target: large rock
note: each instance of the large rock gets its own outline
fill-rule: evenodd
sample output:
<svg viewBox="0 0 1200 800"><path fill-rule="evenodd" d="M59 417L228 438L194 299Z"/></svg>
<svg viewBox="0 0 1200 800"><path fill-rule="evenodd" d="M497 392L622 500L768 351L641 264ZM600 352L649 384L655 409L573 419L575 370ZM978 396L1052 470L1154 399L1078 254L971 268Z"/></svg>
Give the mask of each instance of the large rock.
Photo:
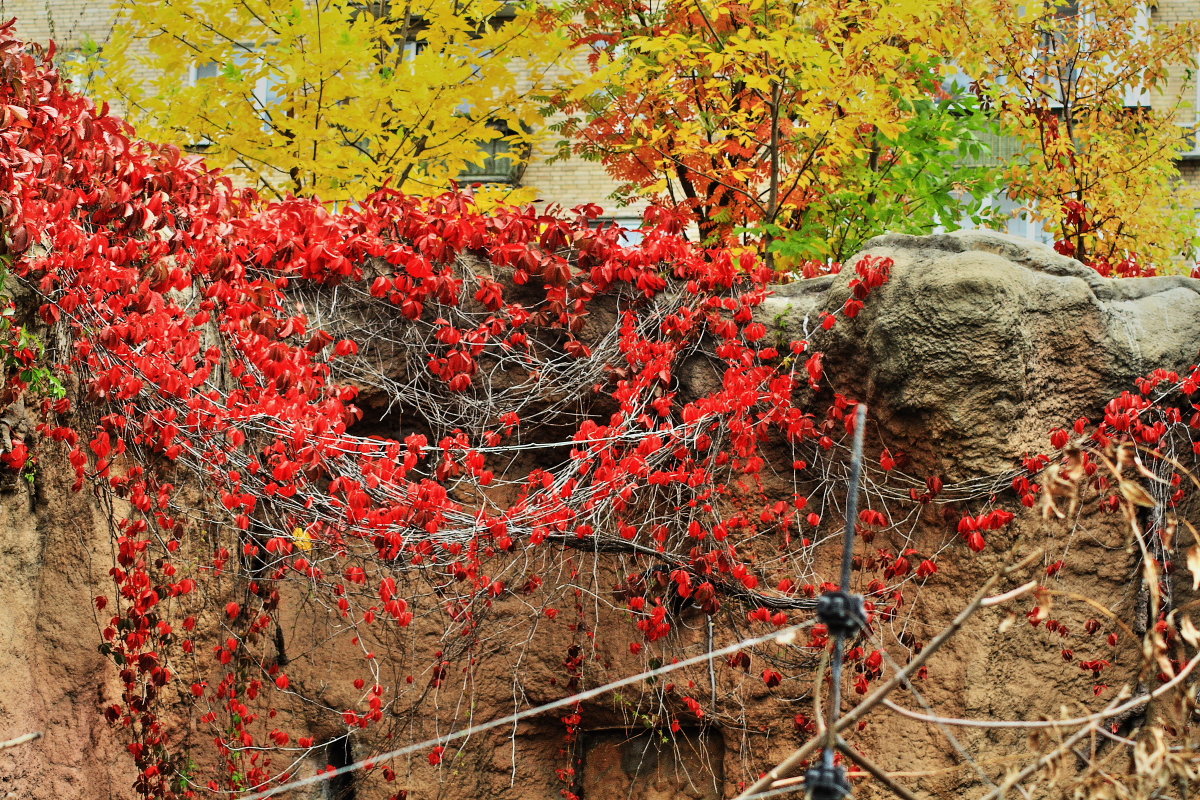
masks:
<svg viewBox="0 0 1200 800"><path fill-rule="evenodd" d="M1031 242L984 232L932 237L881 236L866 251L895 260L891 280L871 295L862 313L823 332L818 314L843 306L853 273L783 286L762 311L763 320L827 353L826 368L834 387L869 401L885 444L904 447L919 463L907 473L941 471L951 481L1005 473L1022 451L1046 449L1049 428L1099 411L1103 403L1154 367L1183 368L1194 361L1200 341L1200 281L1171 278L1114 282ZM100 626L90 608L93 595L111 593L109 536L104 509L69 491L71 472L47 450L36 486L0 487L0 588L12 618L0 630L0 739L40 730L46 738L0 754L0 798L101 798L129 796L133 762L121 751L121 735L104 724L98 710L115 699L114 668L96 650ZM588 798L733 795L744 771L776 764L799 742L792 718L809 704L767 690L756 664L749 674L717 665L721 704L705 734L685 728L670 750L648 752L643 722L659 703L617 694L585 709L580 782ZM1104 516L1092 505L1079 525L1088 535L1054 539L1066 529L1030 510L1009 529L990 534L987 551L970 556L935 505L919 513L913 526L881 534L876 546L916 546L924 553L947 553L927 587L915 595L903 632L926 641L947 623L1025 530L1052 544L1046 563L1071 555L1058 579L1127 620L1135 618L1138 566L1122 518ZM1041 625L1001 629L1008 607L980 612L930 664L930 680L921 683L923 701L947 716L1030 719L1055 710L1068 698L1089 697L1093 678L1063 661L1062 648L1077 647L1079 660L1111 656L1103 635L1067 639ZM456 670L442 701L393 744L409 743L459 721L458 709L480 722L563 696L564 660L579 633L525 614L530 600L517 591L497 600L498 637L488 643L487 664L466 678ZM556 712L480 738L447 769L435 773L423 752L395 765L414 797L554 797L565 787L557 771L565 765L562 716ZM362 652L334 636L339 620L321 622L302 584L284 590L278 646L294 686L318 701L283 710L279 727L333 740L345 729L324 711L353 707L362 696L351 680L362 671ZM980 778L934 726L880 713L853 740L887 769L927 772L906 784L925 797L979 796ZM432 618L407 630L389 661L397 676L412 672L427 687L430 666L453 637ZM996 781L1012 756L1029 751L1024 732L966 730L954 734ZM620 637L597 643L585 682L593 685L638 670ZM614 582L610 564L580 553L578 574L598 576L594 597L603 600ZM689 618L672 646L692 655L708 646L706 627ZM183 705L167 715L176 739L207 738L211 732L191 722ZM695 393L721 377L697 358L686 379ZM1064 603L1054 612L1077 633L1094 611ZM629 624L615 605L592 629ZM570 609L570 580L544 600ZM325 750L295 767L302 776L324 765ZM1128 678L1126 660L1104 677L1118 687ZM696 671L696 694L710 692L708 672ZM856 792L865 799L890 795L866 783ZM357 741L339 759L371 752ZM916 697L896 695L904 706L922 708ZM383 797L364 783L357 797ZM199 629L222 630L212 615Z"/></svg>
<svg viewBox="0 0 1200 800"><path fill-rule="evenodd" d="M1195 362L1200 345L1200 280L1182 277L1112 280L1035 242L986 230L923 237L886 235L871 240L861 255L889 256L894 262L891 280L871 294L860 314L824 333L817 324L820 311L836 311L849 296L855 256L840 275L782 286L761 311L765 322L784 326L790 338L809 338L814 348L826 352L832 386L868 402L889 440L904 447L925 465L959 478L1000 471L1022 452L1045 450L1048 429L1083 415L1095 416L1105 401L1132 387L1134 378L1158 367L1180 370Z"/></svg>
<svg viewBox="0 0 1200 800"><path fill-rule="evenodd" d="M69 492L73 476L60 459L44 458L32 483L18 478L0 485L0 595L4 603L4 620L0 624L0 741L31 733L43 733L42 739L0 751L0 799L44 800L127 796L133 773L132 762L123 752L119 734L106 724L100 710L120 697L115 666L97 651L101 629L91 598L106 591L112 556L107 525L87 495Z"/></svg>

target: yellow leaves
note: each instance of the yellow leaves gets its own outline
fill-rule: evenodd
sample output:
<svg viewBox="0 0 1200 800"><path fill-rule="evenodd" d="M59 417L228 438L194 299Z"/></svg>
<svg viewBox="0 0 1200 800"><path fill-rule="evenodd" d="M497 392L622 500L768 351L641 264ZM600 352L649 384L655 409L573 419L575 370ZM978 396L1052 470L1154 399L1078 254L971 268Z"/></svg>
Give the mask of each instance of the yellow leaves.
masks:
<svg viewBox="0 0 1200 800"><path fill-rule="evenodd" d="M708 68L714 72L720 72L725 66L728 61L726 54L722 52L711 52L705 55Z"/></svg>
<svg viewBox="0 0 1200 800"><path fill-rule="evenodd" d="M344 200L361 197L387 180L409 191L432 193L446 190L468 164L481 161L498 124L524 144L531 144L540 114L539 95L548 93L550 69L567 50L563 34L547 26L549 11L534 3L510 7L498 1L418 0L387 18L363 11L363 4L340 0L169 0L127 6L115 34L132 47L106 48L103 74L94 69L90 90L101 97L129 97L132 120L143 134L185 145L204 143L207 161L243 175L267 192L310 194ZM139 69L159 72L152 85L125 77Z"/></svg>
<svg viewBox="0 0 1200 800"><path fill-rule="evenodd" d="M773 80L772 76L755 74L744 74L739 76L743 84L750 90L759 92L765 95L771 93L772 84Z"/></svg>
<svg viewBox="0 0 1200 800"><path fill-rule="evenodd" d="M488 213L501 207L510 206L523 206L534 202L537 198L538 193L535 187L525 186L513 187L494 184L488 184L474 190L475 205L482 213Z"/></svg>
<svg viewBox="0 0 1200 800"><path fill-rule="evenodd" d="M296 527L292 532L292 540L295 547L303 551L311 551L313 547L313 542L311 534L304 528L300 527Z"/></svg>

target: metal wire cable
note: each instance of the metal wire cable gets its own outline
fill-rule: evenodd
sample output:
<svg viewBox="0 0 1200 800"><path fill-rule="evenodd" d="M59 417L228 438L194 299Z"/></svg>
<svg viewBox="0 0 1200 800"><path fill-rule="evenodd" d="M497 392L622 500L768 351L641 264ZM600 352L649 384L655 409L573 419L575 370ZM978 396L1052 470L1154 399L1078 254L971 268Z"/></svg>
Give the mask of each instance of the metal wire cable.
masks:
<svg viewBox="0 0 1200 800"><path fill-rule="evenodd" d="M377 755L339 768L248 795L239 796L238 800L263 800L283 792L328 781L338 776L373 767L383 761L427 750L434 747L469 737L482 732L511 725L525 719L574 705L618 689L680 669L704 663L718 657L732 654L742 649L773 641L785 645L791 644L800 631L812 626L816 622L811 620L769 634L743 639L735 643L625 678L536 707L495 719Z"/></svg>

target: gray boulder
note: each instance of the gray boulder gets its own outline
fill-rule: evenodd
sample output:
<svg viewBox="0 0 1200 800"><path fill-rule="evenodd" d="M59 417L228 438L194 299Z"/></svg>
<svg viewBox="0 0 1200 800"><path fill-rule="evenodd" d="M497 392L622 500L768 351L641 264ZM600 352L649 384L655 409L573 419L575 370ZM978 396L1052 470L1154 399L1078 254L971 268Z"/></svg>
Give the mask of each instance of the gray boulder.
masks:
<svg viewBox="0 0 1200 800"><path fill-rule="evenodd" d="M1107 400L1134 386L1134 379L1157 367L1181 371L1195 363L1200 349L1200 280L1183 277L1108 280L1082 264L1030 240L987 231L964 231L923 237L891 234L874 238L840 275L785 285L760 309L761 321L781 327L782 336L808 339L814 349L827 352L826 370L833 388L868 402L887 443L904 448L922 466L960 479L1001 471L1024 452L1046 450L1048 431L1083 415L1096 416ZM890 257L894 262L890 281L873 292L856 319L841 318L828 333L819 326L820 312L838 310L849 296L854 264L865 254Z"/></svg>

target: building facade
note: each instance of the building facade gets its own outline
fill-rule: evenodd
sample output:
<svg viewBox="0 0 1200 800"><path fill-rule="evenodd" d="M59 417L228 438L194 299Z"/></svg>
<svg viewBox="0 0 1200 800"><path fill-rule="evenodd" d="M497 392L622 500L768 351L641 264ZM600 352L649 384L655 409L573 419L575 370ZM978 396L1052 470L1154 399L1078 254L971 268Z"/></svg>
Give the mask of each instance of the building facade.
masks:
<svg viewBox="0 0 1200 800"><path fill-rule="evenodd" d="M514 173L522 184L536 189L538 206L568 208L584 203L597 203L607 210L605 220L613 220L627 228L637 228L645 202L639 201L622 207L612 198L618 187L600 164L575 158L555 160L556 144L549 139L534 149L521 169ZM55 40L67 61L90 41L102 46L111 37L117 0L0 0L0 19L17 18L17 33L26 40L40 42ZM1188 135L1185 125L1200 126L1200 82L1192 72L1181 67L1171 67L1166 92L1137 99L1136 104L1147 103L1158 111L1179 105L1180 137ZM1148 9L1150 22L1172 25L1200 19L1200 3L1195 0L1152 0ZM1178 164L1184 185L1200 190L1200 135L1192 134L1189 139L1191 147L1181 158ZM995 203L1015 214L1008 231L1047 242L1050 236L1039 224L1021 216L1015 204L998 196ZM465 180L496 177L485 174L490 164L463 176ZM994 157L1003 158L1004 142L994 143ZM181 80L196 80L196 75L181 76ZM506 160L502 158L495 161L502 166ZM121 112L119 101L113 105ZM141 77L150 80L148 72Z"/></svg>

